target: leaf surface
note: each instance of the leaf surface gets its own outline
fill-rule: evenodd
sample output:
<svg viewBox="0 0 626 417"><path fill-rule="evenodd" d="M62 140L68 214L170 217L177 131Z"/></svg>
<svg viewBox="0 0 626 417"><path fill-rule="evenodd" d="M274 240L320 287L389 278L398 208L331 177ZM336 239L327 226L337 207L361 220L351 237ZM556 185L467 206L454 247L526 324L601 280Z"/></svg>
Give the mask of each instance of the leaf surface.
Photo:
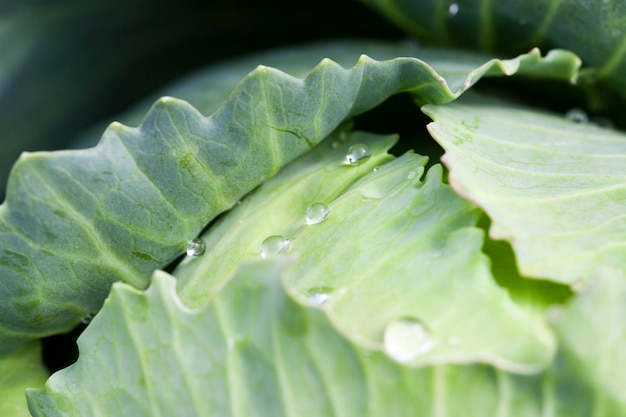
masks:
<svg viewBox="0 0 626 417"><path fill-rule="evenodd" d="M193 307L203 306L229 278L241 262L259 258L267 239L273 236L288 239L290 247L287 253L298 257L285 273L285 281L303 301L323 305L338 328L349 338L370 349L387 349L390 356L411 364L484 362L521 372L536 372L548 364L554 351L554 342L544 320L537 320L513 303L506 292L496 285L490 272L488 259L481 252L483 233L475 226L479 212L441 182L441 166L432 167L422 181L426 158L410 153L395 159L385 153L393 138L362 133L338 133L287 167L245 199L202 236L206 244L206 253L198 257L187 257L174 272L183 302ZM392 342L395 329L407 320L416 322L425 328L432 343L422 354L407 347L406 354L395 349ZM346 154L352 147L368 145L373 155L353 167L345 163ZM322 203L328 213L311 224L307 220L307 212Z"/></svg>
<svg viewBox="0 0 626 417"><path fill-rule="evenodd" d="M40 341L33 341L28 344L25 344L22 348L0 358L0 415L4 417L30 417L25 400L25 390L28 388L39 388L44 386L45 382L49 375L43 364L41 357L41 345Z"/></svg>
<svg viewBox="0 0 626 417"><path fill-rule="evenodd" d="M576 123L560 115L542 112L492 99L468 96L463 99L445 106L426 105L422 110L436 120L428 126L431 134L446 150L443 160L450 170L450 182L458 192L485 210L492 220L490 235L496 239L507 239L513 246L522 275L572 284L580 280L592 280L602 266L623 270L626 263L623 250L626 243L626 181L622 173L626 160L626 136L621 132L588 124Z"/></svg>
<svg viewBox="0 0 626 417"><path fill-rule="evenodd" d="M601 343L588 350L580 349L580 341L597 331L611 333L606 343L623 342L622 322L624 301L623 280L604 280L553 316L563 348L552 368L541 374L530 376L516 375L484 365L439 365L414 368L401 365L375 350L365 349L345 339L328 318L328 311L297 303L281 281L281 274L290 268L284 257L244 263L233 278L201 310L191 311L176 296L174 278L157 270L148 291L139 291L123 283L114 284L111 296L78 341L81 353L77 363L53 375L42 390L29 390L27 394L29 408L34 417L132 414L136 416L239 416L381 416L434 415L442 417L500 415L514 417L580 417L594 415L620 417L624 410L620 370L625 362L618 345ZM588 319L587 308L601 313L602 320Z"/></svg>
<svg viewBox="0 0 626 417"><path fill-rule="evenodd" d="M277 70L261 66L244 78L223 104L208 118L185 102L169 98L159 99L138 128L131 128L115 123L108 128L98 146L84 150L24 154L14 167L8 184L6 201L0 207L0 312L2 335L14 337L38 337L70 329L83 316L97 311L113 282L122 280L140 288L145 287L153 270L165 266L184 250L186 241L196 236L203 227L220 213L232 207L239 198L273 175L284 165L317 144L346 119L375 107L391 95L409 91L419 102L447 102L456 98L483 75L508 75L518 73L559 75L567 80L575 75L579 62L575 55L562 51L555 51L542 58L537 50L510 60L491 60L475 68L459 67L453 56L434 51L424 53L432 62L432 66L416 58L404 57L380 62L363 55L352 68L346 69L330 60L324 60L304 78L296 78ZM450 75L450 86L442 76ZM570 71L560 72L564 64Z"/></svg>

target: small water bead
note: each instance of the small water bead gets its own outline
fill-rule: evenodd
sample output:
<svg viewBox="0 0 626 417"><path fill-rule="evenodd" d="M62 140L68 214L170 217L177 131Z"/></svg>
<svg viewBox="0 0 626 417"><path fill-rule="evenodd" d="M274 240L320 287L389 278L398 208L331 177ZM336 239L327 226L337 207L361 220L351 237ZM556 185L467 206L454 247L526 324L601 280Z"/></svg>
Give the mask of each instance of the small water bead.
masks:
<svg viewBox="0 0 626 417"><path fill-rule="evenodd" d="M321 203L315 203L307 208L306 213L306 223L309 225L317 224L325 220L328 216L330 212L329 208L325 204Z"/></svg>
<svg viewBox="0 0 626 417"><path fill-rule="evenodd" d="M278 255L283 254L289 251L291 244L290 240L283 236L277 235L273 235L266 238L262 243L260 249L260 253L262 258L266 259L270 257Z"/></svg>
<svg viewBox="0 0 626 417"><path fill-rule="evenodd" d="M459 6L458 3L453 3L449 5L448 12L451 17L453 17L457 15L459 10Z"/></svg>
<svg viewBox="0 0 626 417"><path fill-rule="evenodd" d="M423 324L416 320L407 318L394 321L387 325L384 334L384 348L388 355L399 362L409 362L426 353L432 349L435 343L435 339L426 329Z"/></svg>
<svg viewBox="0 0 626 417"><path fill-rule="evenodd" d="M370 148L366 145L362 144L356 144L349 147L348 151L345 158L347 164L352 165L356 165L363 161L371 156L371 152Z"/></svg>
<svg viewBox="0 0 626 417"><path fill-rule="evenodd" d="M331 297L333 290L332 288L323 286L319 286L321 287L316 287L312 288L307 291L307 299L310 304L318 307L324 305Z"/></svg>
<svg viewBox="0 0 626 417"><path fill-rule="evenodd" d="M587 123L589 122L589 118L587 114L584 110L577 108L572 108L566 112L565 117L570 120L577 123Z"/></svg>
<svg viewBox="0 0 626 417"><path fill-rule="evenodd" d="M203 240L199 238L195 238L186 242L186 255L190 257L196 257L200 256L205 253L206 246Z"/></svg>

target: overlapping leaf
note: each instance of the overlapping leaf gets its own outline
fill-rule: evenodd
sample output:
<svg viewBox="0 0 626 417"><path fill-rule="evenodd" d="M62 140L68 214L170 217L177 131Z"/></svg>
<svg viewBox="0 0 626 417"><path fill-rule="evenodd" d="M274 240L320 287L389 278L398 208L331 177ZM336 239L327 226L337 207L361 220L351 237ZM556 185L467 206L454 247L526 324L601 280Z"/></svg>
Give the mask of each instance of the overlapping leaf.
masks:
<svg viewBox="0 0 626 417"><path fill-rule="evenodd" d="M624 249L626 242L626 180L622 171L626 165L626 137L623 133L589 124L574 123L563 116L541 112L491 99L468 97L445 106L426 106L422 109L436 121L429 125L430 132L445 149L444 161L450 170L450 182L459 193L483 208L492 219L491 237L511 241L522 274L530 277L550 279L569 284L594 278L600 268L611 267L623 271L626 264Z"/></svg>
<svg viewBox="0 0 626 417"><path fill-rule="evenodd" d="M548 364L554 351L554 344L544 322L535 320L511 301L507 293L496 285L490 272L488 259L481 253L482 230L474 228L479 212L441 182L441 166L432 167L422 182L426 158L409 153L390 161L384 150L393 144L392 138L360 133L339 133L265 183L205 233L206 253L198 258L188 257L175 271L182 300L193 307L203 306L234 272L242 261L259 258L267 239L274 235L289 240L289 252L298 258L285 274L285 280L301 299L324 305L340 330L353 340L369 348L381 349L393 338L394 328L408 320L424 327L431 341L422 354L419 347L408 345L405 353L388 345L390 356L412 364L485 362L522 372L536 372ZM354 166L346 164L346 153L363 144L372 151L372 156ZM321 205L325 214L307 219L307 211Z"/></svg>
<svg viewBox="0 0 626 417"><path fill-rule="evenodd" d="M424 51L432 65L415 58L400 58L379 62L363 55L354 67L346 69L329 60L322 61L306 78L299 79L266 67L260 67L244 79L217 111L206 118L185 102L165 98L156 103L139 128L128 128L118 124L110 125L98 146L89 150L26 154L15 165L8 186L6 202L0 207L0 311L2 334L13 337L37 337L71 328L82 316L98 309L112 282L122 280L138 287L146 287L151 271L166 264L183 251L186 240L192 238L219 213L229 208L243 195L274 174L282 166L319 142L344 120L375 107L391 95L409 91L418 101L439 103L453 100L483 75L523 73L558 75L567 80L575 75L579 62L574 55L559 50L543 58L535 51L508 61L491 60L474 69L456 65L465 60L434 51ZM443 77L449 74L452 81L452 91Z"/></svg>
<svg viewBox="0 0 626 417"><path fill-rule="evenodd" d="M243 264L236 275L199 311L189 311L176 296L174 278L158 271L145 293L121 283L115 284L111 296L79 341L81 355L77 363L53 375L42 390L28 390L29 409L35 417L100 415L181 416L379 416L435 415L441 417L498 415L512 417L550 416L555 417L622 416L626 408L622 390L624 358L618 347L625 342L622 327L626 297L622 280L613 280L611 276L555 314L554 321L563 347L553 367L538 376L520 376L482 365L440 365L412 368L390 360L378 351L365 349L346 340L331 323L326 311L297 303L284 289L280 275L289 268L284 257ZM612 336L583 350L580 343L598 331ZM589 316L587 308L602 314Z"/></svg>

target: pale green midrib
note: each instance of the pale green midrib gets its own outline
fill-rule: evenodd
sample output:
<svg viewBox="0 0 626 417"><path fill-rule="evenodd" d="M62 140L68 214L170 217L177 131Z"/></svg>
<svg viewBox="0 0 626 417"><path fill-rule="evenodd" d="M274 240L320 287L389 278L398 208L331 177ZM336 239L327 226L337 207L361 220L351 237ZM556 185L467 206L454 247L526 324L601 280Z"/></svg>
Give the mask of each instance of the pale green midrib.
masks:
<svg viewBox="0 0 626 417"><path fill-rule="evenodd" d="M279 148L276 132L273 128L267 134L266 143L266 147L269 151L268 153L270 157L270 163L272 170L276 170L280 165L281 156L277 153ZM265 105L264 107L266 116L266 120L270 122L272 126L277 126L274 113L269 105L270 101L268 101L268 86L267 77L261 77L260 82L263 98ZM281 99L282 101L282 94Z"/></svg>
<svg viewBox="0 0 626 417"><path fill-rule="evenodd" d="M446 417L446 397L445 393L446 389L445 372L444 365L432 365L431 368L433 392L433 412L432 417Z"/></svg>
<svg viewBox="0 0 626 417"><path fill-rule="evenodd" d="M314 347L311 343L307 343L306 346L307 353L315 367L315 373L324 383L321 387L324 391L325 396L328 400L328 403L331 408L331 414L327 417L332 417L341 415L338 411L342 408L340 405L335 403L335 396L331 395L331 389L328 388L333 386L333 381L329 379L324 379L325 374L321 370L325 364L317 361L313 351ZM315 319L311 319L317 312L322 313L325 321L326 319L330 325L330 321L325 313L312 307L307 307L311 310L307 310L307 319L310 325L312 321L314 325L318 324ZM357 354L354 349L351 349L351 353L355 355ZM332 327L333 334L337 334L335 329ZM298 306L302 308L308 308L304 306ZM298 417L295 414L294 417Z"/></svg>
<svg viewBox="0 0 626 417"><path fill-rule="evenodd" d="M495 417L508 417L511 401L511 390L509 378L508 374L502 370L494 366L493 370L496 374L497 394L497 404L496 413Z"/></svg>
<svg viewBox="0 0 626 417"><path fill-rule="evenodd" d="M285 369L283 365L284 361L281 356L282 346L280 342L280 326L279 313L276 309L280 308L281 304L289 301L285 300L281 302L280 297L287 297L287 294L278 294L277 290L273 288L271 290L273 305L269 307L271 310L269 327L269 331L271 336L271 351L273 355L272 361L275 365L273 369L276 375L276 380L279 386L282 415L286 417L292 416L297 417L288 401L291 397L287 393L291 387L285 382L287 381ZM267 291L270 289L266 287L265 290Z"/></svg>
<svg viewBox="0 0 626 417"><path fill-rule="evenodd" d="M316 112L313 118L313 125L315 129L316 137L322 137L322 134L320 132L320 127L321 127L319 122L322 118L320 116L328 105L326 98L326 93L327 73L326 68L331 67L331 61L324 61L324 66L319 65L318 67L324 69L324 71L320 71L322 76L320 81L321 87L318 93L319 101ZM354 68L358 68L360 69L363 67L356 65L352 70L348 70L347 72L349 80L349 84L352 81ZM355 89L358 98L358 94L360 87ZM352 106L357 102L352 99ZM345 72L343 68L339 71Z"/></svg>
<svg viewBox="0 0 626 417"><path fill-rule="evenodd" d="M149 365L145 363L143 352L140 332L135 332L133 324L135 320L132 314L132 310L129 304L128 296L121 296L118 292L118 299L123 307L118 309L123 318L123 322L128 338L132 344L133 348L137 355L139 360L140 371L144 377L145 388L149 401L149 406L151 410L151 416L160 417L161 413L155 407L156 403L153 399L153 393L154 389L150 387L152 380L147 372ZM116 362L118 366L118 375L122 375L125 373L119 367L124 361L124 356L116 349L115 357L117 358ZM149 292L139 296L149 300ZM111 344L117 347L116 343ZM129 297L134 297L134 294Z"/></svg>
<svg viewBox="0 0 626 417"><path fill-rule="evenodd" d="M236 354L237 345L239 341L233 337L233 348L229 350L228 345L229 331L228 333L225 317L227 314L222 311L221 302L221 298L217 297L212 299L208 307L205 307L204 311L208 313L208 309L212 309L219 329L226 343L226 367L225 365L228 388L228 400L230 409L233 417L248 417L240 415L239 410L236 406L238 402L233 394L237 392L236 377L235 373L240 370L235 370L233 365Z"/></svg>
<svg viewBox="0 0 626 417"><path fill-rule="evenodd" d="M109 246L102 240L99 231L93 227L93 223L84 218L83 214L75 209L69 200L62 198L58 193L55 187L51 186L48 179L38 170L34 169L31 171L40 179L41 183L56 199L62 206L70 212L74 219L80 225L94 245L98 250L106 265L108 265L114 270L123 272L120 276L125 277L128 283L136 280L133 278L137 276L137 272L128 269L128 265L120 260L111 250ZM125 269L120 269L121 265ZM141 285L137 281L136 285ZM63 204L64 201L68 204Z"/></svg>
<svg viewBox="0 0 626 417"><path fill-rule="evenodd" d="M222 191L225 187L224 180L219 178L209 167L210 165L199 159L194 151L189 148L189 142L181 132L170 111L166 107L168 117L172 126L175 130L179 138L185 149L202 169L204 173L204 180L211 183L213 187L206 187L215 190L215 197L226 194ZM215 203L211 201L202 193L200 193L200 197L207 203L209 207L215 207ZM162 137L168 137L162 133L161 133ZM218 143L214 141L210 141L213 143ZM170 205L175 206L172 202ZM157 188L159 187L155 184L154 184ZM147 173L145 177L148 177Z"/></svg>
<svg viewBox="0 0 626 417"><path fill-rule="evenodd" d="M122 150L127 154L129 158L132 162L135 168L135 172L139 173L145 181L144 183L148 184L162 197L162 201L166 203L172 208L175 213L179 213L179 210L176 205L163 191L158 184L155 183L151 176L147 174L138 162L136 158L131 149L130 150L125 142L120 136L115 137L116 141L120 146L117 147L117 149ZM163 135L163 133L159 131L159 132L163 137L167 137L167 135ZM129 227L124 227L127 229ZM160 238L162 239L162 235Z"/></svg>
<svg viewBox="0 0 626 417"><path fill-rule="evenodd" d="M167 313L168 319L173 324L171 327L173 333L172 341L173 349L177 362L181 365L180 367L183 371L183 376L187 390L192 399L195 414L198 415L201 409L201 405L204 401L198 397L200 395L199 391L191 379L194 374L183 365L187 362L181 358L177 341L180 340L179 334L180 328L175 324L179 322L178 317L182 316L190 318L196 323L201 323L201 313L195 312L189 312L179 307L174 299L178 297L175 287L175 282L172 282L170 286L168 281L167 289L171 292L166 293L160 290L158 293L160 299L159 304L164 306ZM182 331L187 328L182 326ZM187 322L184 318L182 322Z"/></svg>

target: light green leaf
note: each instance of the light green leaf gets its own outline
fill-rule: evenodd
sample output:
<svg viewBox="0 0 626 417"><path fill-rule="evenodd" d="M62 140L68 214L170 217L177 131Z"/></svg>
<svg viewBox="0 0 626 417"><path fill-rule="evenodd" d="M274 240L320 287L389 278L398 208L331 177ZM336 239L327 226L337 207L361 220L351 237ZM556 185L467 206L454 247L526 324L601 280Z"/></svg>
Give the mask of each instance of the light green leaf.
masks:
<svg viewBox="0 0 626 417"><path fill-rule="evenodd" d="M443 160L450 170L450 182L456 191L485 210L492 220L490 237L509 240L514 249L521 274L529 277L544 278L571 284L581 280L593 279L600 267L612 267L623 271L626 264L624 249L626 242L626 182L622 173L626 160L626 137L623 133L589 124L574 123L562 116L534 110L486 98L467 97L447 106L426 105L422 110L436 120L428 126L431 134L446 150Z"/></svg>
<svg viewBox="0 0 626 417"><path fill-rule="evenodd" d="M38 341L33 341L22 346L22 348L0 358L0 415L4 417L25 417L30 416L27 409L25 398L25 390L28 388L39 388L44 386L46 380L49 375L43 364L41 357L41 343Z"/></svg>
<svg viewBox="0 0 626 417"><path fill-rule="evenodd" d="M352 340L370 349L386 349L393 358L413 364L484 362L521 372L536 372L548 364L554 351L554 341L543 319L537 320L512 302L505 291L496 285L490 272L488 259L481 253L483 231L474 227L480 213L441 182L441 166L432 167L422 182L426 158L409 153L393 160L384 152L393 143L390 138L361 133L339 132L262 185L202 236L206 245L206 253L199 257L187 257L175 271L182 300L193 308L203 306L234 272L242 261L259 258L266 240L273 236L289 240L289 253L298 258L285 273L285 280L303 302L322 303L339 330ZM402 331L406 319L426 329L423 352L409 343L404 353L393 345L395 330ZM355 167L345 164L346 152L358 145L368 145L373 155ZM321 203L326 211L312 224L307 223L307 211Z"/></svg>
<svg viewBox="0 0 626 417"><path fill-rule="evenodd" d="M518 106L488 98L467 97L448 106L425 106L422 110L436 121L429 125L430 132L446 151L443 160L450 170L450 182L457 192L483 208L492 220L490 234L493 239L507 239L513 246L521 273L527 277L546 278L569 284L593 277L600 267L608 266L623 270L626 263L623 248L626 243L626 228L622 219L626 209L624 182L621 174L626 167L626 138L622 133L590 124L575 123L562 116Z"/></svg>
<svg viewBox="0 0 626 417"><path fill-rule="evenodd" d="M0 334L16 337L38 337L66 330L76 324L81 317L98 310L112 282L122 280L140 288L145 287L153 270L165 266L184 250L186 241L196 236L203 227L220 213L232 207L239 198L276 173L279 168L317 144L345 120L373 108L393 94L409 91L417 101L441 103L453 100L483 75L508 75L516 72L552 76L565 65L570 69L561 76L569 80L580 64L575 55L559 50L542 59L536 49L529 54L506 61L492 60L472 70L461 65L451 56L433 51L424 53L432 62L432 67L419 59L407 57L380 62L363 55L353 68L346 69L329 60L324 60L302 80L262 65L246 76L218 110L206 118L185 102L165 97L156 103L138 128L130 128L114 123L107 130L98 146L87 150L24 154L14 167L8 185L6 202L0 207L0 274L3 284L0 288ZM443 74L451 74L452 91L436 69L439 65Z"/></svg>
<svg viewBox="0 0 626 417"><path fill-rule="evenodd" d="M591 416L616 417L623 415L623 378L619 373L625 362L619 348L623 340L624 281L602 281L602 286L585 293L554 316L555 325L564 348L553 368L542 374L530 376L516 375L482 365L441 365L413 368L400 365L379 352L365 349L343 338L327 317L328 311L298 304L284 289L280 275L292 268L283 257L243 264L235 276L201 310L191 311L182 304L175 292L175 279L161 271L156 272L151 286L144 293L122 283L114 284L111 296L78 341L81 355L75 364L53 375L42 390L29 390L27 394L29 408L34 417L131 415L136 416L307 416L382 417L419 415L483 417L487 415L514 417L587 417ZM611 337L587 350L579 348L597 331L609 331ZM588 314L588 308L601 313L596 320Z"/></svg>
<svg viewBox="0 0 626 417"><path fill-rule="evenodd" d="M492 371L485 367L456 368L438 367L421 370L411 370L394 363L379 353L364 350L348 342L337 333L322 311L297 304L283 291L279 276L285 260L274 259L243 265L234 279L201 311L191 311L184 307L175 295L173 277L157 271L148 292L140 292L122 283L115 284L110 297L78 342L82 354L77 363L53 375L41 391L30 390L28 396L29 408L35 417L100 415L167 416L334 416L404 416L414 414L416 410L432 410L443 417L462 410L470 402L481 406L466 414L478 416L486 410L494 410L499 388ZM446 401L447 395L456 395L455 401Z"/></svg>

